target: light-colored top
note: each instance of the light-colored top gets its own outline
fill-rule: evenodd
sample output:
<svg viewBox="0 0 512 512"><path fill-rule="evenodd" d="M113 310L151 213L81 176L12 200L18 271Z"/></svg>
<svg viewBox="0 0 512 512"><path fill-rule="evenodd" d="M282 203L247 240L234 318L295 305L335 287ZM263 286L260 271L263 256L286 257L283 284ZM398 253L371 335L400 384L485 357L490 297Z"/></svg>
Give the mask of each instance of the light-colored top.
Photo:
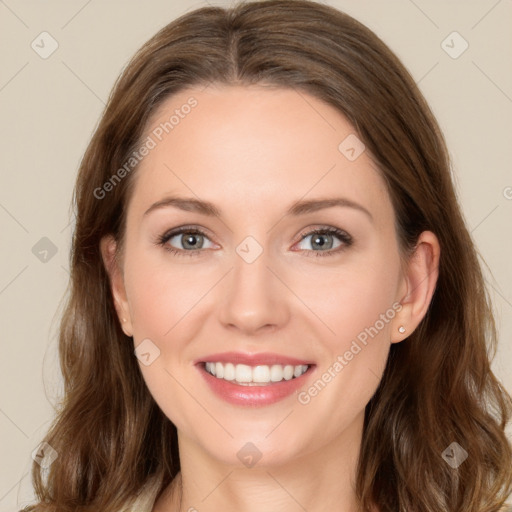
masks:
<svg viewBox="0 0 512 512"><path fill-rule="evenodd" d="M141 491L132 501L123 508L122 512L152 512L158 494L161 487L162 481L162 477L151 477L146 483Z"/></svg>

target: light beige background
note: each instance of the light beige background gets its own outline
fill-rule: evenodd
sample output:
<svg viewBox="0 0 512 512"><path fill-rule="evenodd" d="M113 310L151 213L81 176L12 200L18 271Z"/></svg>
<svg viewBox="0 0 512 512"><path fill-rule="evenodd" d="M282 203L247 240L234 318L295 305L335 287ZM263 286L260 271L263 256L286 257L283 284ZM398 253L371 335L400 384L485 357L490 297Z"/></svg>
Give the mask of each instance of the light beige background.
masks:
<svg viewBox="0 0 512 512"><path fill-rule="evenodd" d="M0 138L1 150L0 227L1 231L0 304L2 335L0 359L0 512L11 511L31 500L30 458L49 425L60 386L56 342L60 298L64 295L68 277L68 256L73 224L69 208L77 167L116 77L137 48L165 24L183 13L207 3L187 0L118 1L82 0L62 1L0 0ZM484 270L495 303L502 342L492 368L508 390L512 393L512 241L510 223L512 216L512 0L419 0L369 1L329 0L329 4L348 12L374 30L401 58L419 84L445 132L453 161L457 189L470 230L489 269ZM44 30L50 33L60 46L49 58L43 60L30 46ZM456 60L446 53L441 42L456 30L470 46ZM43 263L31 250L45 236L58 248L56 254ZM451 37L446 42L453 52L462 48L463 40ZM210 5L230 5L211 0Z"/></svg>

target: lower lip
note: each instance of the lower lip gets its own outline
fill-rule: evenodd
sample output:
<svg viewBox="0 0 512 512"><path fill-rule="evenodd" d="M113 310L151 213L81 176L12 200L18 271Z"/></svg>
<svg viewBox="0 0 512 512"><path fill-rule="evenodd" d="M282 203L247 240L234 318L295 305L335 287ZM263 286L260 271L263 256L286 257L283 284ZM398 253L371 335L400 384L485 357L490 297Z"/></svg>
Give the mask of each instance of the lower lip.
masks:
<svg viewBox="0 0 512 512"><path fill-rule="evenodd" d="M227 402L234 405L251 406L261 406L270 405L284 399L292 394L302 386L303 386L313 371L315 366L311 365L305 373L299 377L293 378L287 381L283 380L279 382L266 385L256 386L239 385L213 376L206 371L203 363L196 366L214 393Z"/></svg>

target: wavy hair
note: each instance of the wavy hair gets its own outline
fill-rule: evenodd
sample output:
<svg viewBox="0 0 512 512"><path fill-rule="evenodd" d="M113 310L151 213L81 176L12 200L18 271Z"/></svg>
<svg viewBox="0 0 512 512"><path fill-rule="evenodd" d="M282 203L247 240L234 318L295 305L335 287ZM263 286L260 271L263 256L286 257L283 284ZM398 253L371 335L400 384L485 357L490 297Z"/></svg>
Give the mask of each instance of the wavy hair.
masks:
<svg viewBox="0 0 512 512"><path fill-rule="evenodd" d="M45 439L60 455L46 471L34 462L32 473L38 503L24 510L38 512L117 511L140 491L151 476L160 476L163 490L180 471L176 428L159 408L145 385L134 353L133 340L122 332L113 302L109 280L100 252L100 239L111 233L122 247L128 201L132 192L137 166L101 200L97 193L138 147L150 117L167 97L190 87L212 83L245 85L269 84L311 94L337 109L351 122L386 183L394 207L401 254L410 255L421 232L429 229L438 237L441 249L437 286L426 316L406 341L392 345L381 383L365 410L364 431L357 471L356 493L365 512L375 505L383 512L497 512L512 489L512 448L504 432L512 412L512 400L490 369L496 349L497 331L479 260L456 197L448 154L441 130L412 77L391 50L368 28L337 9L308 0L266 0L240 3L230 8L206 7L189 12L164 27L137 52L117 80L100 121L81 161L73 196L76 219L70 258L70 280L59 332L59 352L65 390L52 425ZM468 461L453 469L440 455L455 440L469 453Z"/></svg>

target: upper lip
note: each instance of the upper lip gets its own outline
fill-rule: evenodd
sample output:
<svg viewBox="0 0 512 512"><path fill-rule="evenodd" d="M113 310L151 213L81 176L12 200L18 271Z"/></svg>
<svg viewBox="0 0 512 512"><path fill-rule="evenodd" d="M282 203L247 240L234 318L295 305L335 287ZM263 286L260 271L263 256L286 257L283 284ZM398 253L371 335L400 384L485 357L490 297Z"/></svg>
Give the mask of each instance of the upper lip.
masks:
<svg viewBox="0 0 512 512"><path fill-rule="evenodd" d="M196 360L194 364L209 362L217 362L239 364L243 364L251 366L264 365L291 365L295 366L300 365L313 365L314 363L310 361L291 357L274 353L252 353L254 354L238 352L224 352L222 353L211 354Z"/></svg>

